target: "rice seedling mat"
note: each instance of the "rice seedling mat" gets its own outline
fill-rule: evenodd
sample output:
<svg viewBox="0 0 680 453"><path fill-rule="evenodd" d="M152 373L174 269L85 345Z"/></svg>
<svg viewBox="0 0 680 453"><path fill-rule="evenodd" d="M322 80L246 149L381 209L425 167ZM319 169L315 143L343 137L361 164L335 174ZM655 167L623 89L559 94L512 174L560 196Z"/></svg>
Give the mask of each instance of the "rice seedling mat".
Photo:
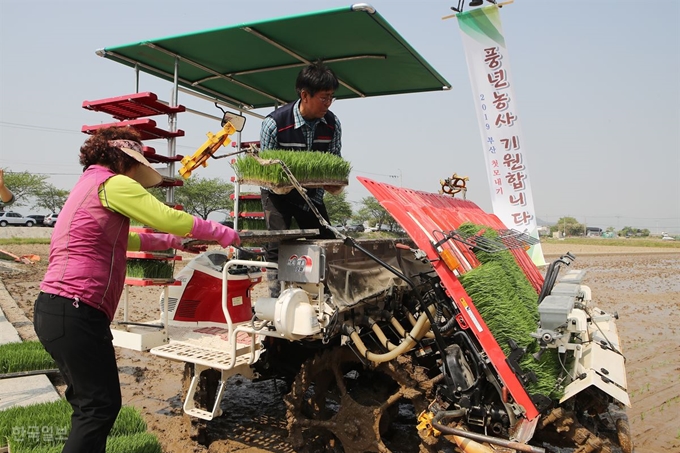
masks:
<svg viewBox="0 0 680 453"><path fill-rule="evenodd" d="M512 353L509 340L515 341L519 347L526 349L526 354L518 361L523 373L534 372L537 381L524 384L529 394L540 394L553 399L559 399L562 391L558 384L558 379L561 369L556 349L550 349L537 361L532 354L538 351L538 343L531 335L538 325L539 317L537 300L538 296L523 271L509 251L474 247L472 251L480 261L481 265L460 276L459 280L472 300L490 331L507 357ZM464 238L485 237L491 241L497 241L499 234L489 226L464 223L458 228Z"/></svg>
<svg viewBox="0 0 680 453"><path fill-rule="evenodd" d="M71 407L67 401L58 397L54 400L22 406L14 406L0 411L0 452L7 451L14 453L57 453L62 450L71 429ZM106 452L111 453L162 453L162 448L160 442L154 434L147 431L147 425L137 408L123 405L107 438Z"/></svg>
<svg viewBox="0 0 680 453"><path fill-rule="evenodd" d="M55 362L39 341L25 341L21 342L17 342L0 345L0 374L10 373L24 371L45 370L57 368Z"/></svg>
<svg viewBox="0 0 680 453"><path fill-rule="evenodd" d="M332 192L338 192L347 185L351 168L350 164L339 156L330 153L310 151L265 150L260 152L259 156L247 155L238 157L233 165L240 184L262 186L278 194L285 194L296 188L279 162L283 162L300 185L305 188L325 188Z"/></svg>

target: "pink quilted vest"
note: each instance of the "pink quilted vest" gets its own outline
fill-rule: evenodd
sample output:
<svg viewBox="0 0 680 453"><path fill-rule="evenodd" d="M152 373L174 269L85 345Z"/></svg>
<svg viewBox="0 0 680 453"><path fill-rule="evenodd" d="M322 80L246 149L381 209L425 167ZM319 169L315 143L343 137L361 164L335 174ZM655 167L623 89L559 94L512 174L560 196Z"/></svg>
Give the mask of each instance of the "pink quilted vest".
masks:
<svg viewBox="0 0 680 453"><path fill-rule="evenodd" d="M103 311L112 321L123 290L126 271L126 251L128 243L129 218L102 206L98 193L99 186L116 174L105 166L93 165L85 171L73 189L60 213L52 235L48 268L40 289L47 293L75 299Z"/></svg>

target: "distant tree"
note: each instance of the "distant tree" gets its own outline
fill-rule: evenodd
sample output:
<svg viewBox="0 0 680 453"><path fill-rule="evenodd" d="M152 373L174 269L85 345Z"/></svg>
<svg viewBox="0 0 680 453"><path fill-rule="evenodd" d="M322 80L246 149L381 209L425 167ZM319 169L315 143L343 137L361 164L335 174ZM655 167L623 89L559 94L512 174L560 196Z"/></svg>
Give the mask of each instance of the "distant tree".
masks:
<svg viewBox="0 0 680 453"><path fill-rule="evenodd" d="M606 228L606 232L612 233L610 232L615 232L615 228L612 226L610 226Z"/></svg>
<svg viewBox="0 0 680 453"><path fill-rule="evenodd" d="M332 195L327 191L324 196L324 202L332 225L340 224L345 225L352 216L352 208L350 203L346 199L346 194L344 191L338 195Z"/></svg>
<svg viewBox="0 0 680 453"><path fill-rule="evenodd" d="M184 181L184 185L176 188L175 187L174 202L183 206L184 211L202 218L206 219L209 213L218 210L228 210L233 209L233 201L229 196L234 193L234 185L219 178L209 178L192 177Z"/></svg>
<svg viewBox="0 0 680 453"><path fill-rule="evenodd" d="M58 213L62 208L70 192L69 190L59 189L49 183L45 183L43 187L38 190L34 195L35 200L34 207L43 208L52 213Z"/></svg>
<svg viewBox="0 0 680 453"><path fill-rule="evenodd" d="M355 219L361 222L367 221L370 226L375 226L380 229L383 224L388 225L395 222L386 209L382 207L378 201L373 197L366 197L361 200L362 206L356 214Z"/></svg>
<svg viewBox="0 0 680 453"><path fill-rule="evenodd" d="M14 194L15 200L14 206L26 206L30 204L30 199L36 196L39 191L45 186L45 182L49 177L45 175L32 174L26 171L22 172L13 172L8 168L4 168L4 183L12 192Z"/></svg>
<svg viewBox="0 0 680 453"><path fill-rule="evenodd" d="M551 233L558 232L562 233L566 236L582 236L585 230L584 225L578 222L575 218L571 217L563 217L558 220L556 224L550 227Z"/></svg>
<svg viewBox="0 0 680 453"><path fill-rule="evenodd" d="M650 235L650 231L648 229L644 229L634 228L626 225L623 229L618 232L618 236L629 237L633 236L642 237L647 237Z"/></svg>

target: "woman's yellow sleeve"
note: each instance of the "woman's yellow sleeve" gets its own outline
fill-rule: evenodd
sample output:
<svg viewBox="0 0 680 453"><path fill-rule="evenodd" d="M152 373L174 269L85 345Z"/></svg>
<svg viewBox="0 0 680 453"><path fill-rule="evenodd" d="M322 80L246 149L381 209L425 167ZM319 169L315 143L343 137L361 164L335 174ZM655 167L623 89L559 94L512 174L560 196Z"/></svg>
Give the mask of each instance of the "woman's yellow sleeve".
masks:
<svg viewBox="0 0 680 453"><path fill-rule="evenodd" d="M134 180L124 175L114 175L99 187L99 197L103 206L128 217L141 225L147 226L159 231L181 236L189 235L193 227L194 217L186 212L171 208L161 202ZM135 233L130 233L128 250L139 250L139 239Z"/></svg>

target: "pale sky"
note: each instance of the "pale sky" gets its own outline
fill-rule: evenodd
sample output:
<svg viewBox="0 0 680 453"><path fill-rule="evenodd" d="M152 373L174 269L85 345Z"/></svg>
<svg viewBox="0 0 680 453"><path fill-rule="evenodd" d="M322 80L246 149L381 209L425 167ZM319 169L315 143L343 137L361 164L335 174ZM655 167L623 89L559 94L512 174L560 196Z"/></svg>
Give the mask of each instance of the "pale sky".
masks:
<svg viewBox="0 0 680 453"><path fill-rule="evenodd" d="M512 72L517 113L520 117L524 140L523 154L527 162L537 218L551 222L568 215L590 226L622 228L628 226L680 234L680 2L673 0L646 2L622 0L517 0L500 11ZM0 0L0 167L49 175L51 183L60 188L71 189L82 170L78 163L78 148L87 137L79 131L82 125L111 121L111 116L82 109L82 102L132 93L136 89L133 69L95 55L96 49L225 26L351 5L352 1L284 1L74 0ZM336 101L331 107L343 124L343 155L353 166L347 198L354 203L369 195L354 176L435 193L440 189L439 181L455 173L468 176L468 198L486 210L491 210L490 193L471 88L457 20L441 20L456 2L375 0L369 3L452 85L452 91ZM187 133L178 142L178 154L190 155L205 141L207 132L218 132L220 124L185 112L178 117L178 127ZM214 160L194 174L204 177L229 179L234 173L225 160ZM163 101L170 98L171 85L142 74L140 91L154 91ZM217 111L211 104L180 93L179 103L214 115ZM247 141L259 139L260 120L249 117L241 139ZM162 153L165 145L161 141L149 143ZM27 215L31 209L23 206L17 210Z"/></svg>

